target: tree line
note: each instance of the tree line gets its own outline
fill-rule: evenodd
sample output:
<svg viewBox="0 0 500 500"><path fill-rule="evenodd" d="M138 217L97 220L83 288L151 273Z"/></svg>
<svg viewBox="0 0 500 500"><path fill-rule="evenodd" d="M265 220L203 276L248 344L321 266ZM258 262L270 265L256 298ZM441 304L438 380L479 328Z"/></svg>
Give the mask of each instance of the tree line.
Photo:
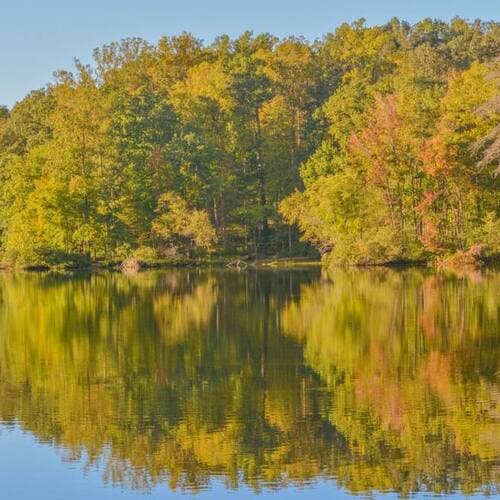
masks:
<svg viewBox="0 0 500 500"><path fill-rule="evenodd" d="M189 34L162 38L154 45L134 37L96 49L91 66L76 61L74 71L58 71L53 82L31 93L11 109L0 107L0 259L4 264L25 265L121 259L132 256L153 259L214 253L232 255L299 255L316 248L328 262L369 263L403 260L421 260L471 249L493 256L500 251L498 187L499 155L499 83L500 23L453 19L450 23L427 19L412 25L394 18L385 25L370 27L362 20L343 25L312 43L298 37L280 39L269 34L254 35L248 31L235 40L223 35L209 45Z"/></svg>

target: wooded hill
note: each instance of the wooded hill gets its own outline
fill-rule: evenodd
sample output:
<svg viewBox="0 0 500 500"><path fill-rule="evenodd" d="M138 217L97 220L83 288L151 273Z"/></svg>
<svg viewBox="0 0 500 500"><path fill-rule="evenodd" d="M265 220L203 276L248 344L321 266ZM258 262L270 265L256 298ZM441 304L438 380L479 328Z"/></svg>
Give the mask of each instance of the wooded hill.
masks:
<svg viewBox="0 0 500 500"><path fill-rule="evenodd" d="M7 265L70 263L127 258L156 259L210 253L233 255L301 255L316 247L328 262L373 263L402 260L423 260L460 251L492 256L499 252L499 79L500 23L454 19L449 23L427 19L412 26L395 18L383 26L367 27L363 21L343 25L313 43L296 37L284 38L246 33L234 40L224 35L207 46L190 34L162 38L155 46L134 37L96 49L91 67L77 61L73 72L59 71L51 84L28 95L11 109L0 108L0 260Z"/></svg>

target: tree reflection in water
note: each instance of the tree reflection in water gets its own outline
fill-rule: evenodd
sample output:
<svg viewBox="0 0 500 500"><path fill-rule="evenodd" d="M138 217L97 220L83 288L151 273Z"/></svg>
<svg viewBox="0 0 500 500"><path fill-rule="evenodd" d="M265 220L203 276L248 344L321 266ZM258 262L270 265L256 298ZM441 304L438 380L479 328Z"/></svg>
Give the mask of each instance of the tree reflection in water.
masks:
<svg viewBox="0 0 500 500"><path fill-rule="evenodd" d="M318 272L148 272L130 276L110 273L83 275L28 274L0 275L0 417L3 424L15 423L46 442L64 450L68 459L101 466L107 483L144 490L162 482L191 492L209 487L210 479L218 475L233 489L244 483L256 490L308 483L320 478L332 478L350 492L395 491L403 494L425 490L436 492L495 492L499 480L500 434L498 430L498 294L500 276L494 272L463 276L436 274L426 270L348 269L320 277Z"/></svg>

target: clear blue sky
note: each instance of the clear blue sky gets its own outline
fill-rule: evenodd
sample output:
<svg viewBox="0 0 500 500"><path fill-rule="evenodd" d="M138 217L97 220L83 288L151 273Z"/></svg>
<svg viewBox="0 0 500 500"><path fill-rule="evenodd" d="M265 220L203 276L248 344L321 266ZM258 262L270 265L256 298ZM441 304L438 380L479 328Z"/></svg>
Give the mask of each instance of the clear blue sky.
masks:
<svg viewBox="0 0 500 500"><path fill-rule="evenodd" d="M51 80L53 70L71 68L74 57L90 63L92 48L129 36L140 36L153 43L161 36L188 31L208 42L218 35L224 33L235 36L248 29L258 32L270 32L279 36L293 34L302 35L311 40L333 30L344 21L350 22L363 16L369 24L382 23L394 16L413 22L425 17L433 17L448 20L456 15L470 19L497 20L500 16L500 0L237 0L0 0L0 103L11 105L32 89L40 87Z"/></svg>

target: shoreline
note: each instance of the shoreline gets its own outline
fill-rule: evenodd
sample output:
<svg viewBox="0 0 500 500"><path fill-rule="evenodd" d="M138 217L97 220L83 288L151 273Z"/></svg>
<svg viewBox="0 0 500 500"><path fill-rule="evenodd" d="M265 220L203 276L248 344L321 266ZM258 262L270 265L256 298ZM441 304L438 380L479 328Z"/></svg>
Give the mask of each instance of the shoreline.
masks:
<svg viewBox="0 0 500 500"><path fill-rule="evenodd" d="M88 265L75 266L62 264L53 266L49 265L5 266L0 265L0 272L18 271L35 273L40 272L62 271L66 272L71 271L103 271L138 272L161 269L204 268L211 268L241 270L305 268L319 268L323 266L319 259L305 258L265 258L254 260L245 260L233 257L229 258L224 257L211 259L202 258L162 259L151 261L137 261L128 269L123 265L126 261L92 262Z"/></svg>
<svg viewBox="0 0 500 500"><path fill-rule="evenodd" d="M44 272L82 272L115 271L129 274L153 270L184 269L221 269L241 271L260 270L277 270L294 269L299 270L320 268L325 270L340 268L380 268L403 269L416 267L433 269L437 271L464 271L498 267L500 263L497 259L488 259L472 264L468 262L459 263L455 262L451 263L439 259L419 260L412 261L408 260L393 261L374 263L350 264L340 264L330 263L326 264L319 259L303 257L274 257L269 257L253 260L245 260L233 257L229 258L222 257L210 259L203 258L163 259L152 261L135 261L131 267L127 268L126 261L92 262L88 265L74 266L64 264L55 266L45 265L8 266L0 265L0 272L14 272L18 271L31 273Z"/></svg>

